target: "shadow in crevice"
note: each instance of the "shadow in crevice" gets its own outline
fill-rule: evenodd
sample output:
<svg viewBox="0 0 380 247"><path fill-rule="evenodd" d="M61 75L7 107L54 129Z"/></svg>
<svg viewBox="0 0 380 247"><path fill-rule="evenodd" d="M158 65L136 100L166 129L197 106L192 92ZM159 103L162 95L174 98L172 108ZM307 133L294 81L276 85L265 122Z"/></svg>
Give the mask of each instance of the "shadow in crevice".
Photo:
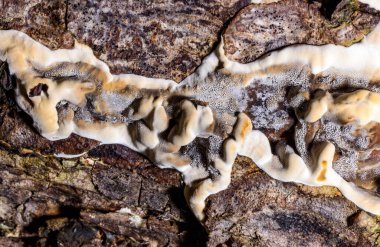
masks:
<svg viewBox="0 0 380 247"><path fill-rule="evenodd" d="M184 222L177 222L179 228L179 232L184 233L183 237L181 239L182 241L181 246L186 247L205 247L208 239L208 235L205 229L193 214L187 204L186 200L184 196L184 189L181 187L171 187L168 192L170 199L171 203L173 203L173 206L181 210L181 213L184 218Z"/></svg>
<svg viewBox="0 0 380 247"><path fill-rule="evenodd" d="M55 215L46 215L35 219L28 225L22 231L30 234L30 237L20 237L24 242L24 246L39 246L42 239L45 239L45 246L58 246L58 234L63 231L61 230L67 227L74 222L79 221L80 215L80 209L75 207L69 206L60 206L59 214ZM63 219L66 218L67 222L63 224L61 228L52 230L48 226L47 221L57 219Z"/></svg>
<svg viewBox="0 0 380 247"><path fill-rule="evenodd" d="M331 20L333 14L340 2L342 2L342 0L310 0L307 2L311 3L316 2L320 2L321 4L320 12L326 19Z"/></svg>

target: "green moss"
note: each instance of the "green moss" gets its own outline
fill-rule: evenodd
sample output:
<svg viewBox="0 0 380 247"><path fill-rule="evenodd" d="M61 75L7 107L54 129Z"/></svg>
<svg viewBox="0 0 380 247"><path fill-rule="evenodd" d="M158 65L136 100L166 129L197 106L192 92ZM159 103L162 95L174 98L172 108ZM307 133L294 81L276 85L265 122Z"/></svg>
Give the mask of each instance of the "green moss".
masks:
<svg viewBox="0 0 380 247"><path fill-rule="evenodd" d="M375 244L380 246L380 216L375 216L375 220L376 222L374 226L372 226L372 229L370 231L371 235L373 236L375 240Z"/></svg>
<svg viewBox="0 0 380 247"><path fill-rule="evenodd" d="M15 154L16 166L17 167L25 171L25 173L34 178L41 180L49 180L50 177L54 177L55 175L53 174L56 174L60 172L62 166L59 162L58 160L46 157L41 156L37 157L36 156L24 157L16 155Z"/></svg>
<svg viewBox="0 0 380 247"><path fill-rule="evenodd" d="M0 223L0 233L1 231L4 235L8 235L7 234L12 232L12 231L15 229L2 223Z"/></svg>
<svg viewBox="0 0 380 247"><path fill-rule="evenodd" d="M340 45L345 46L347 47L359 42L372 30L368 29L364 29L366 30L362 30L359 35L350 40L345 40L345 41L340 43Z"/></svg>
<svg viewBox="0 0 380 247"><path fill-rule="evenodd" d="M338 13L338 18L330 21L326 21L325 26L329 29L336 28L345 24L351 22L353 16L355 16L359 10L359 1L357 0L351 0L348 4L348 6Z"/></svg>
<svg viewBox="0 0 380 247"><path fill-rule="evenodd" d="M68 185L82 189L91 191L95 191L95 188L92 182L91 178L89 174L86 170L76 169L72 171L68 171L64 170L59 173L56 177L51 180L55 182Z"/></svg>
<svg viewBox="0 0 380 247"><path fill-rule="evenodd" d="M15 166L15 162L14 155L11 154L4 150L0 150L0 162L2 165L11 166Z"/></svg>
<svg viewBox="0 0 380 247"><path fill-rule="evenodd" d="M375 243L376 245L380 245L380 227L379 227L375 229L374 229L373 233L375 236Z"/></svg>

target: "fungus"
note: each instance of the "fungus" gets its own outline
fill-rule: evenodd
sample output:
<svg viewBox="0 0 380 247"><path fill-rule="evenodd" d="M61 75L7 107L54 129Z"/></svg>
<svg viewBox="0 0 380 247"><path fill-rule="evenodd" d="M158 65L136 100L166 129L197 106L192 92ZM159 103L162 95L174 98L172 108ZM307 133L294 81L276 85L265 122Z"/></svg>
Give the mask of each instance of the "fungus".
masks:
<svg viewBox="0 0 380 247"><path fill-rule="evenodd" d="M280 142L274 156L268 138L260 131L252 129L252 120L243 112L246 108L243 91L255 79L269 76L274 72L283 71L282 67L292 64L309 65L313 73L317 74L333 68L346 75L354 73L370 80L380 79L380 64L371 58L380 53L380 25L360 43L347 47L333 45L315 46L302 45L290 46L249 64L242 64L228 60L224 53L222 40L218 49L205 58L196 72L179 84L170 80L156 79L130 74L112 75L107 65L95 57L90 47L75 42L75 48L52 51L20 32L12 30L0 31L0 59L9 63L9 71L19 79L15 92L17 102L22 109L32 117L34 124L42 136L54 140L66 138L73 133L108 144L115 143L124 145L145 155L159 167L176 169L182 173L186 185L185 196L196 217L204 221L204 209L208 197L227 188L231 180L232 167L237 155L246 156L270 176L281 181L301 183L312 186L334 185L350 200L363 209L374 214L380 214L380 199L370 193L343 179L333 168L335 146L326 140L313 146L311 155L304 160L305 153L298 155L292 147ZM327 113L333 113L343 122L355 121L362 126L372 121L379 122L380 94L365 89L334 97L327 92L313 99L304 119L308 122L316 122ZM201 153L195 147L209 139L208 146ZM365 0L373 7L380 9L378 1ZM227 105L205 101L214 99L227 101ZM240 112L236 117L234 112Z"/></svg>
<svg viewBox="0 0 380 247"><path fill-rule="evenodd" d="M372 122L380 122L380 94L366 90L357 90L353 92L342 94L333 99L331 95L327 92L322 96L314 98L311 102L309 110L306 114L305 119L308 122L315 122L322 118L323 115L328 112L335 115L340 122L344 123L348 123L352 122L357 124L360 126L364 126Z"/></svg>

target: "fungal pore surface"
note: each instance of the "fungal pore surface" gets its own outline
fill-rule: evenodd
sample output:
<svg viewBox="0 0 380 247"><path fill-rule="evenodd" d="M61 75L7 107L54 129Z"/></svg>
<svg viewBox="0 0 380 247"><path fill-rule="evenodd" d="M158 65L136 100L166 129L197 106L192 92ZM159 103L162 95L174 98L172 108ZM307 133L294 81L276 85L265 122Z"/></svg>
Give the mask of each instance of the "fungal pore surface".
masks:
<svg viewBox="0 0 380 247"><path fill-rule="evenodd" d="M207 197L226 189L230 183L233 164L238 155L246 156L271 177L286 182L294 182L314 186L333 186L338 188L345 197L364 210L380 216L380 199L370 187L365 188L358 182L379 175L380 171L374 163L374 154L378 149L376 128L380 122L380 96L377 84L380 78L380 62L375 58L380 57L380 25L359 43L346 47L335 45L312 46L308 45L296 45L287 47L247 64L243 64L230 60L225 54L222 40L217 49L204 59L202 64L194 73L178 84L170 80L149 78L131 74L112 75L107 65L95 57L91 49L85 45L76 42L74 49L50 50L23 33L13 30L0 30L0 59L8 63L10 73L17 78L15 97L18 104L33 119L35 127L43 137L53 141L68 138L72 133L99 141L103 144L119 144L124 145L146 156L159 167L176 169L181 172L186 185L185 195L189 205L198 219L204 220L204 210ZM288 131L291 126L295 126L291 142L288 138L278 138L278 133ZM361 1L380 11L380 4L375 1ZM289 116L289 112L294 112L296 117ZM375 169L367 169L370 164Z"/></svg>

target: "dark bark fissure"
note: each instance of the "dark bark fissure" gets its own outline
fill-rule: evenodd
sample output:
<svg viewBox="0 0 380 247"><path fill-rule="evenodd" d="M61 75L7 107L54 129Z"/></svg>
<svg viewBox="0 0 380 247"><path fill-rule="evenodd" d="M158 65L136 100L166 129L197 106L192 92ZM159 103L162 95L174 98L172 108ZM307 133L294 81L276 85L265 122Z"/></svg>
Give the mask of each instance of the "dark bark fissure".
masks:
<svg viewBox="0 0 380 247"><path fill-rule="evenodd" d="M69 0L65 0L65 14L64 19L65 27L65 31L68 31L68 18L69 12L68 14L69 10Z"/></svg>

